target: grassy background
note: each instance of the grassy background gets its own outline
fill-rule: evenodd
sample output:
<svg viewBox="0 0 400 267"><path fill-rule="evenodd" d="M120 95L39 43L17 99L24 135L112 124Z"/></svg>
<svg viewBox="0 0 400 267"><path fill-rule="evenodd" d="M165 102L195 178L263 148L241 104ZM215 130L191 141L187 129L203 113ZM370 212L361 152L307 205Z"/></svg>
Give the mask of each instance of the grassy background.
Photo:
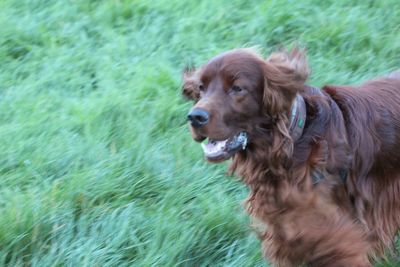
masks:
<svg viewBox="0 0 400 267"><path fill-rule="evenodd" d="M186 64L199 65L215 54L234 47L260 45L267 52L280 46L299 42L307 47L313 74L309 82L317 86L326 83L355 83L400 67L400 2L396 0L369 1L325 0L278 1L244 0L205 1L160 0L156 1L0 0L0 265L21 266L267 266L261 259L259 243L248 227L248 219L240 204L246 195L246 189L235 179L224 175L225 166L208 165L203 161L200 146L191 141L185 122L185 116L190 105L182 100L179 93L182 70ZM393 266L393 261L381 265Z"/></svg>

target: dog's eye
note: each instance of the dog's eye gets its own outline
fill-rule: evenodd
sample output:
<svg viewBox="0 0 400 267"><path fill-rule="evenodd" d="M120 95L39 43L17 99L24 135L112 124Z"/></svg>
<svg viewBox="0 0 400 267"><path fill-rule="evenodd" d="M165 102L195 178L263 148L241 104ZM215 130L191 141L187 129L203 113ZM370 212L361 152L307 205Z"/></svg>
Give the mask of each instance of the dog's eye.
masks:
<svg viewBox="0 0 400 267"><path fill-rule="evenodd" d="M204 85L199 85L199 89L202 93L203 91L204 93L205 89Z"/></svg>
<svg viewBox="0 0 400 267"><path fill-rule="evenodd" d="M232 85L231 91L237 93L238 93L244 90L240 87L235 85L233 87Z"/></svg>

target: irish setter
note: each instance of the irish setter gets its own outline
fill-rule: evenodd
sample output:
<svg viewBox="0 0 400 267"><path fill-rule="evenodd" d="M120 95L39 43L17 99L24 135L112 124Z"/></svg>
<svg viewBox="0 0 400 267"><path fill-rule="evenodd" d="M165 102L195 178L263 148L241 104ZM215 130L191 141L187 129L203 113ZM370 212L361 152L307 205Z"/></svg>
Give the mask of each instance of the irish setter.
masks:
<svg viewBox="0 0 400 267"><path fill-rule="evenodd" d="M395 252L394 239L400 224L400 71L366 82L359 86L325 86L321 89L304 84L309 74L304 51L296 48L289 52L285 51L274 53L265 59L251 49L236 49L217 56L198 69L184 71L183 95L196 102L188 115L191 132L194 140L201 142L208 138L202 145L205 157L210 162L219 162L232 158L230 171L237 174L250 189L250 194L246 202L248 212L265 226L260 236L265 257L278 266L329 266L358 267L371 266L373 260L387 252Z"/></svg>

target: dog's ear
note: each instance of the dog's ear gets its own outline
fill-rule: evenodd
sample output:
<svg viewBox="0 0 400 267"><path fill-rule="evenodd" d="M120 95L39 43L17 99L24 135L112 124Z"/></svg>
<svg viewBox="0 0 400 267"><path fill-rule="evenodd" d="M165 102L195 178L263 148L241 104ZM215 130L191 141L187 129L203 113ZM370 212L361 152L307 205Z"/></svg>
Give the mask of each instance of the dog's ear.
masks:
<svg viewBox="0 0 400 267"><path fill-rule="evenodd" d="M285 111L288 111L295 97L297 92L303 90L305 82L307 79L309 74L309 70L304 50L297 47L290 51L283 50L273 53L265 60L264 70L264 85L263 100L266 111L271 115L279 114Z"/></svg>
<svg viewBox="0 0 400 267"><path fill-rule="evenodd" d="M200 93L199 86L200 84L198 76L195 68L190 67L186 66L183 72L182 78L183 82L182 87L182 94L186 99L191 100L196 102L198 101L200 97Z"/></svg>

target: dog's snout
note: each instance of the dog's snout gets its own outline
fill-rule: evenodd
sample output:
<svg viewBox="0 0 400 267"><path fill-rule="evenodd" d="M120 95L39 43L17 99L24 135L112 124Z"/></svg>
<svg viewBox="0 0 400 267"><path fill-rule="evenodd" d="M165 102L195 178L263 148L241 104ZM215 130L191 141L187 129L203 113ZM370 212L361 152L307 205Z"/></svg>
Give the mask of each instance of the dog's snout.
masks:
<svg viewBox="0 0 400 267"><path fill-rule="evenodd" d="M203 126L207 124L209 120L209 114L206 110L199 108L195 108L191 110L188 115L188 119L192 126L195 127L199 127Z"/></svg>

